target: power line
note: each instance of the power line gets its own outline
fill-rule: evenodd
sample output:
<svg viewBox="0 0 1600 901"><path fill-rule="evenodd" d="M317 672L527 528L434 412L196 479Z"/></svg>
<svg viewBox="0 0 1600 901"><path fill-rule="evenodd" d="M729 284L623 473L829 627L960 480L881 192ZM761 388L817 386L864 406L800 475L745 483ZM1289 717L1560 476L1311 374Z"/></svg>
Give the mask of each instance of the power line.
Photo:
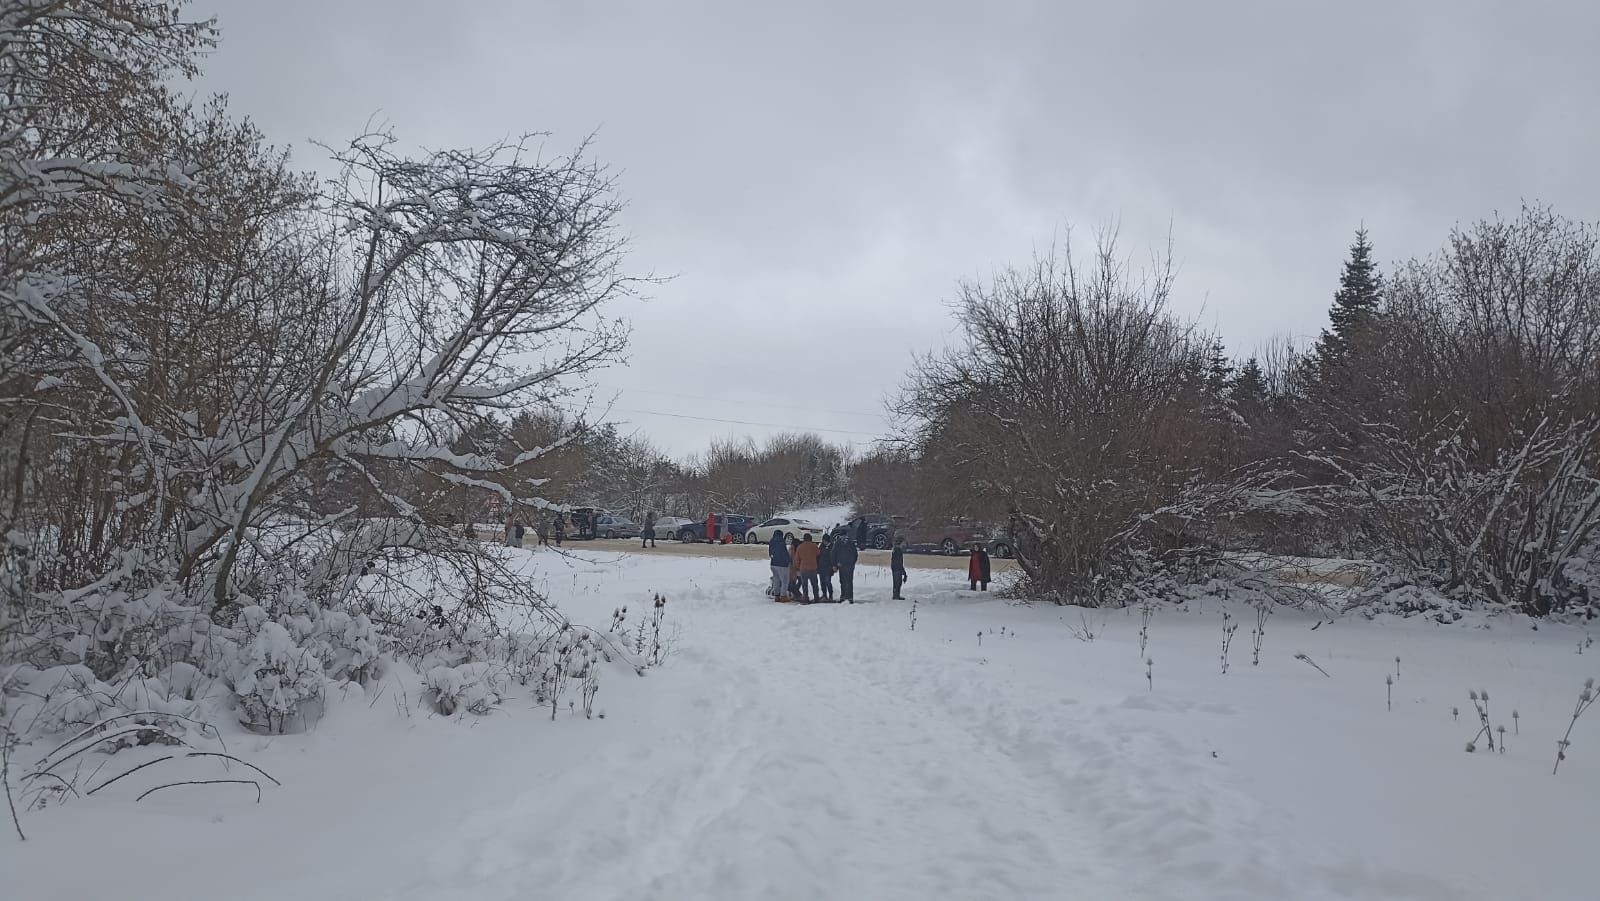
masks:
<svg viewBox="0 0 1600 901"><path fill-rule="evenodd" d="M596 386L625 393L634 392L686 399L739 404L772 408L796 410L873 418L888 422L889 417L882 413L871 413L863 411L845 410L765 402L760 400L685 394L652 389L626 388L615 386Z"/></svg>
<svg viewBox="0 0 1600 901"><path fill-rule="evenodd" d="M708 417L659 411L609 407L610 412L628 413L728 424L776 428L799 432L821 432L853 435L874 438L882 437L882 433L851 430L801 426L790 423L776 423Z"/></svg>
<svg viewBox="0 0 1600 901"><path fill-rule="evenodd" d="M729 424L766 427L808 432L823 432L854 435L877 438L883 433L852 430L809 427L786 424L708 417L648 410L620 408L611 408L614 412L629 413Z"/></svg>

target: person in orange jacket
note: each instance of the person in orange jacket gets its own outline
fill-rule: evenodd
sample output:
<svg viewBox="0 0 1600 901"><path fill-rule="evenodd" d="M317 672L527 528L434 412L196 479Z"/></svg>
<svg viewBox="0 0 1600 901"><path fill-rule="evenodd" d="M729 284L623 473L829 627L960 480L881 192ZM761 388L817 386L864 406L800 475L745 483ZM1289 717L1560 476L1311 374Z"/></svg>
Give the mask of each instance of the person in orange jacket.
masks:
<svg viewBox="0 0 1600 901"><path fill-rule="evenodd" d="M800 544L799 539L791 537L789 541L789 550L790 562L788 570L788 595L791 600L799 600L800 589L798 549Z"/></svg>
<svg viewBox="0 0 1600 901"><path fill-rule="evenodd" d="M795 551L794 558L799 574L800 596L807 602L814 602L821 599L820 587L818 572L820 549L810 534L806 533Z"/></svg>

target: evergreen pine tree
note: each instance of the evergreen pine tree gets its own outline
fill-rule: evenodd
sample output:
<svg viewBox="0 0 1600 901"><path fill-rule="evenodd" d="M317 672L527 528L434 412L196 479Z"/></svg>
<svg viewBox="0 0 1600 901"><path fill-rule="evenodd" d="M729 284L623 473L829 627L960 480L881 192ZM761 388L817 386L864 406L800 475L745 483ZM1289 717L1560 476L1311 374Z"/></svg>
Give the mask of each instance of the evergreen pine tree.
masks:
<svg viewBox="0 0 1600 901"><path fill-rule="evenodd" d="M1340 278L1340 286L1329 313L1331 329L1322 331L1314 352L1318 370L1326 377L1328 370L1346 362L1352 349L1360 340L1360 334L1371 326L1382 302L1382 279L1372 255L1372 247L1365 227L1357 230L1355 243L1350 246L1350 254Z"/></svg>
<svg viewBox="0 0 1600 901"><path fill-rule="evenodd" d="M1252 356L1247 360L1231 383L1231 396L1234 408L1247 423L1253 423L1267 407L1268 393L1265 375L1257 358Z"/></svg>
<svg viewBox="0 0 1600 901"><path fill-rule="evenodd" d="M1213 342L1207 377L1208 388L1214 397L1220 397L1229 383L1233 372L1233 366L1226 354L1226 350L1221 340L1217 339Z"/></svg>

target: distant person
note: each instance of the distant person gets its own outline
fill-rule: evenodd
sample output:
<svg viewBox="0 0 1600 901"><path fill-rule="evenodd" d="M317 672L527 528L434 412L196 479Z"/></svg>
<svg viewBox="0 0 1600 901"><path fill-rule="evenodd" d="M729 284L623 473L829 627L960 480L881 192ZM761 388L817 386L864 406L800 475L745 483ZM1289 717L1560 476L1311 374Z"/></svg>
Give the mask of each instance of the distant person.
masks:
<svg viewBox="0 0 1600 901"><path fill-rule="evenodd" d="M820 559L820 548L809 533L805 533L794 555L797 565L800 587L800 597L808 603L821 600L818 570Z"/></svg>
<svg viewBox="0 0 1600 901"><path fill-rule="evenodd" d="M535 524L535 532L538 540L537 542L538 546L549 546L549 527L548 520L541 517Z"/></svg>
<svg viewBox="0 0 1600 901"><path fill-rule="evenodd" d="M987 592L991 578L991 563L989 555L981 543L974 542L969 562L968 573L972 591L978 591L981 583L981 590Z"/></svg>
<svg viewBox="0 0 1600 901"><path fill-rule="evenodd" d="M655 528L657 521L656 515L652 512L647 514L641 534L641 547L656 547L656 533Z"/></svg>
<svg viewBox="0 0 1600 901"><path fill-rule="evenodd" d="M869 530L868 523L864 515L857 520L855 540L858 548L868 546L868 534Z"/></svg>
<svg viewBox="0 0 1600 901"><path fill-rule="evenodd" d="M790 537L788 544L788 549L790 560L788 571L788 596L792 599L799 599L800 595L799 572L799 562L798 551L800 543L798 538Z"/></svg>
<svg viewBox="0 0 1600 901"><path fill-rule="evenodd" d="M907 574L904 562L905 546L905 538L896 536L891 557L891 570L893 586L893 600L905 600L902 596L902 588L907 579Z"/></svg>
<svg viewBox="0 0 1600 901"><path fill-rule="evenodd" d="M560 548L564 539L566 529L564 516L558 514L553 521L551 533L556 546Z"/></svg>
<svg viewBox="0 0 1600 901"><path fill-rule="evenodd" d="M857 548L846 531L832 545L832 558L839 575L839 601L853 604L853 577L858 558Z"/></svg>
<svg viewBox="0 0 1600 901"><path fill-rule="evenodd" d="M818 558L818 576L821 592L821 600L834 601L833 578L835 566L834 543L831 535L824 534L821 539Z"/></svg>
<svg viewBox="0 0 1600 901"><path fill-rule="evenodd" d="M776 600L781 600L787 596L791 561L791 556L785 544L782 532L775 532L768 544L769 562L771 577L768 594Z"/></svg>

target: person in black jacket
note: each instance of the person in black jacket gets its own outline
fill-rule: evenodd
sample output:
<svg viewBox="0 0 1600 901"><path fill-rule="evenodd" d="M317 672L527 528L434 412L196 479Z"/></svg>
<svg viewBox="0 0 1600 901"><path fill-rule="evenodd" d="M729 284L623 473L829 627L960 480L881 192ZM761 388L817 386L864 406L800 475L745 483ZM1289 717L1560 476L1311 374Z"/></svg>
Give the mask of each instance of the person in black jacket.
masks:
<svg viewBox="0 0 1600 901"><path fill-rule="evenodd" d="M864 515L857 520L855 540L858 548L867 546L869 529L868 523Z"/></svg>
<svg viewBox="0 0 1600 901"><path fill-rule="evenodd" d="M896 537L891 557L891 569L893 588L893 600L905 600L902 596L902 588L906 580L907 574L904 563L905 541L904 537Z"/></svg>
<svg viewBox="0 0 1600 901"><path fill-rule="evenodd" d="M831 536L824 534L821 540L818 558L818 575L821 599L830 602L834 601L833 576L835 565L834 548Z"/></svg>
<svg viewBox="0 0 1600 901"><path fill-rule="evenodd" d="M853 577L858 558L857 548L847 532L840 535L831 545L832 561L839 574L839 601L853 604Z"/></svg>
<svg viewBox="0 0 1600 901"><path fill-rule="evenodd" d="M988 553L981 543L974 543L968 569L970 590L978 592L980 583L983 591L987 591L991 578L991 563Z"/></svg>

